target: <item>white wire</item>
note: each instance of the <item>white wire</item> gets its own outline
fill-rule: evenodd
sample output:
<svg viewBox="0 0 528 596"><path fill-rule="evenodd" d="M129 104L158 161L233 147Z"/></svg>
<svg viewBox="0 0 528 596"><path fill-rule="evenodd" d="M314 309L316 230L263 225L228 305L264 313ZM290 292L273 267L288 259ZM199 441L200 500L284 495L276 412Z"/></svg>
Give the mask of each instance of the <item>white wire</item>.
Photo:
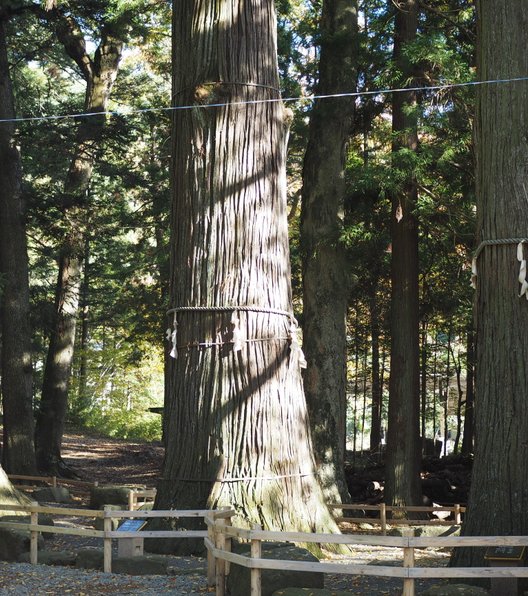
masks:
<svg viewBox="0 0 528 596"><path fill-rule="evenodd" d="M354 98L359 97L381 95L403 92L436 91L467 87L528 81L528 76L514 78L464 82L430 86L396 88L392 89L383 89L368 91L354 92L282 98L274 98L218 103L200 105L200 104L164 107L156 107L140 109L132 109L121 112L116 110L55 115L11 118L0 119L0 123L9 122L16 123L20 122L61 120L66 119L107 115L117 115L125 117L135 114L159 112L169 112L181 110L219 108L219 107L253 105L257 104L281 102L285 103L320 100L349 97Z"/></svg>

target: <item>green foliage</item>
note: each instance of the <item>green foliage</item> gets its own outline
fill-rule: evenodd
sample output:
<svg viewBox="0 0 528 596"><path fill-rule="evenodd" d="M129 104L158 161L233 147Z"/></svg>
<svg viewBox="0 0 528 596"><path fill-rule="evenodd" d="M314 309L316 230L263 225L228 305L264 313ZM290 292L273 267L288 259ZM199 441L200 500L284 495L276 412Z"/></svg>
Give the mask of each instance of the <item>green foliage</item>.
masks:
<svg viewBox="0 0 528 596"><path fill-rule="evenodd" d="M98 430L112 436L124 438L138 438L148 440L157 440L161 438L161 416L147 411L151 407L159 407L163 402L163 354L153 348L150 343L140 348L136 343L128 344L123 341L117 341L117 332L112 329L102 329L94 334L85 354L78 352L75 369L77 373L73 378L69 417L75 423ZM82 380L79 373L80 362L83 356L87 357L88 366L84 389L80 384Z"/></svg>
<svg viewBox="0 0 528 596"><path fill-rule="evenodd" d="M143 413L148 407L163 403L159 385L154 390L147 372L152 354L157 354L154 377L162 383L161 354L168 285L170 117L165 111L131 115L130 111L170 105L170 4L153 0L61 0L56 8L76 15L90 48L95 45L103 24L128 31L128 42L112 97L111 110L118 113L109 117L89 196L91 206L87 218L90 256L86 263L88 340L83 352L79 347L73 371L71 417L120 437L136 433L151 437L159 431L160 417ZM421 317L432 335L452 321L452 333L461 337L471 318L468 259L473 243L474 220L473 161L471 130L474 97L472 89L422 90L413 114L419 123L419 151L392 151L390 96L371 95L358 98L355 122L348 147L347 198L339 237L351 263L356 283L350 292L351 303L360 314L350 326L350 351L359 349L361 362L369 347L369 301L374 299L379 307L383 346L387 347L390 255L390 199L412 172L420 190L416 214L420 223ZM56 247L63 234L60 196L78 125L76 119L21 123L17 133L23 159L25 196L27 201L35 359L38 372L42 367L48 337L56 271ZM81 112L84 101L83 81L46 21L30 12L17 14L9 23L11 70L19 116L33 116ZM418 38L404 50L408 59L417 73L407 84L430 86L471 80L474 76L474 5L470 0L444 0L422 4ZM303 97L316 89L321 1L277 0L280 86L284 97ZM358 92L403 84L392 62L393 9L386 0L361 0ZM310 109L306 102L292 102L288 170L292 266L295 306L300 310L301 278L299 252L298 207ZM86 381L79 378L83 356L87 359ZM372 374L368 357L357 374Z"/></svg>

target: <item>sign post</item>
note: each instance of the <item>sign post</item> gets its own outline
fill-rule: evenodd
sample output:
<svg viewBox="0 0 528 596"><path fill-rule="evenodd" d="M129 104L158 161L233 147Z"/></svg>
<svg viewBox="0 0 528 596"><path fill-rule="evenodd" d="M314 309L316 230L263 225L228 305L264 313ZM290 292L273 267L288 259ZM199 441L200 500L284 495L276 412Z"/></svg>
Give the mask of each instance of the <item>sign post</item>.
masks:
<svg viewBox="0 0 528 596"><path fill-rule="evenodd" d="M137 537L128 537L118 538L118 558L124 558L142 556L144 549L144 538L138 535ZM138 532L146 525L146 521L137 519L127 519L118 527L117 531L130 532Z"/></svg>
<svg viewBox="0 0 528 596"><path fill-rule="evenodd" d="M488 561L490 567L519 567L524 565L526 547L522 546L500 546L498 547L487 547L484 558ZM514 577L499 577L497 578L491 578L491 596L518 596L518 578Z"/></svg>

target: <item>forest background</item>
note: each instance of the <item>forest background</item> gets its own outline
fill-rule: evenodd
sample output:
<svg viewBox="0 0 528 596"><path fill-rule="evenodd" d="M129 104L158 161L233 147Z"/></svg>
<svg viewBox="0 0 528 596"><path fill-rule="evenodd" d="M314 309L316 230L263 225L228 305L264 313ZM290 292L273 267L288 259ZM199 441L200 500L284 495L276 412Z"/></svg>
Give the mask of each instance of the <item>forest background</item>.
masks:
<svg viewBox="0 0 528 596"><path fill-rule="evenodd" d="M343 260L342 286L347 305L346 361L347 447L353 451L380 447L387 424L390 339L388 314L390 305L391 197L411 172L420 188L415 213L419 223L419 283L421 436L452 436L455 451L471 451L471 416L464 416L472 407L472 292L469 281L475 225L474 173L471 130L474 106L472 87L442 87L474 79L475 12L471 2L454 0L422 6L418 35L405 49L415 71L411 84L420 87L415 108L420 150L394 149L391 122L391 94L382 90L402 86L401 75L393 58L393 12L389 2L370 0L359 3L354 87L342 90L357 94L349 99L355 113L347 134L344 201L339 207L339 231L328 239ZM82 284L69 389L68 420L120 437L161 438L161 417L148 408L163 405L163 366L168 344L165 339L167 301L170 119L167 109L171 102L169 6L159 2L135 2L132 20L124 2L68 2L64 11L87 41L86 53L95 53L106 22L128 13L121 60L107 107L109 114L93 158L93 171L86 189L87 205L77 225L83 228ZM67 224L61 196L76 147L78 118L46 118L85 111L86 77L58 33L58 21L37 10L14 12L7 25L9 65L18 117L34 118L16 122L26 200L35 406L38 410L53 317L58 262ZM320 2L278 1L281 92L292 112L288 157L288 185L292 278L296 316L303 327L301 192L303 181L303 165L322 42ZM323 101L338 113L344 103L336 97Z"/></svg>

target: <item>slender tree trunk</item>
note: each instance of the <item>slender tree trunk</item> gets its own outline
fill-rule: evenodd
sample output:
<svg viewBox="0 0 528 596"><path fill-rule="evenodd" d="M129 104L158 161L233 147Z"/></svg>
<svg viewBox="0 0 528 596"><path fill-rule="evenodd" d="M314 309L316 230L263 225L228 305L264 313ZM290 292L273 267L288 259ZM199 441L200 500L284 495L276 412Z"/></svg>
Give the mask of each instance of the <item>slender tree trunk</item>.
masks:
<svg viewBox="0 0 528 596"><path fill-rule="evenodd" d="M465 535L526 535L528 531L528 459L526 455L528 427L528 302L525 295L520 296L518 256L528 259L528 241L523 244L523 256L515 244L492 245L484 248L477 261L476 320L476 386L477 406L475 410L476 440L475 455L467 516L463 529ZM477 241L527 238L528 218L526 181L528 177L528 157L526 107L528 100L528 83L520 83L481 86L477 93L476 141L477 145ZM477 4L478 32L477 75L479 80L523 76L528 70L528 3L499 0L492 3L480 0ZM481 549L456 549L454 560L456 564L483 565Z"/></svg>
<svg viewBox="0 0 528 596"><path fill-rule="evenodd" d="M79 305L81 274L87 221L89 212L88 191L105 120L104 114L82 119L77 134L75 152L65 181L62 204L66 233L60 249L59 270L55 294L54 320L44 373L42 394L35 435L38 467L43 471L50 473L68 474L60 454L68 401L69 387ZM87 84L85 110L91 113L104 112L116 77L122 49L122 42L114 37L110 29L103 29L100 43L93 62L87 53L82 33L71 16L58 19L57 34L68 52L82 71Z"/></svg>
<svg viewBox="0 0 528 596"><path fill-rule="evenodd" d="M444 427L443 432L444 436L443 449L443 455L446 456L447 454L447 444L449 431L448 424L449 397L450 393L451 365L451 327L448 332L448 341L446 349L447 360L446 365L446 377L445 394L443 399L444 421Z"/></svg>
<svg viewBox="0 0 528 596"><path fill-rule="evenodd" d="M464 403L463 397L464 393L462 387L462 365L460 355L456 360L453 349L451 349L451 354L455 371L457 387L457 426L453 452L456 454L459 450L460 438L462 427L462 407Z"/></svg>
<svg viewBox="0 0 528 596"><path fill-rule="evenodd" d="M344 439L346 432L346 326L349 283L348 268L339 239L342 227L345 187L346 144L349 137L355 102L349 98L317 101L311 114L308 146L304 160L301 219L301 243L303 254L303 343L308 366L305 377L305 387L318 472L326 498L331 501L348 500L349 496L344 476ZM353 0L323 0L318 94L327 94L345 92L355 88L357 53L357 2Z"/></svg>
<svg viewBox="0 0 528 596"><path fill-rule="evenodd" d="M475 356L474 343L474 334L471 328L467 333L467 346L466 369L466 396L464 418L463 435L461 451L462 455L470 455L473 451L474 427L474 360Z"/></svg>
<svg viewBox="0 0 528 596"><path fill-rule="evenodd" d="M369 352L368 347L368 337L365 337L365 342L363 360L363 378L362 389L363 401L361 419L361 451L364 451L365 433L366 418L367 402L367 385L369 376L368 365L368 356Z"/></svg>
<svg viewBox="0 0 528 596"><path fill-rule="evenodd" d="M392 203L391 320L391 355L389 397L389 426L388 431L385 497L389 505L416 505L421 502L420 467L420 433L419 422L420 406L419 383L419 304L418 273L418 225L414 211L417 203L417 186L413 175L409 173L403 189L394 195ZM403 0L397 4L395 25L394 56L396 67L401 73L403 83L415 74L405 51L405 46L416 38L418 19L418 0ZM416 115L416 96L414 92L393 93L393 130L394 134L393 151L405 150L415 152L418 146Z"/></svg>
<svg viewBox="0 0 528 596"><path fill-rule="evenodd" d="M353 417L353 450L354 466L356 457L358 428L357 425L357 407L359 388L359 352L360 348L359 333L359 306L356 304L355 313L355 319L354 342L355 346L354 363L354 394Z"/></svg>
<svg viewBox="0 0 528 596"><path fill-rule="evenodd" d="M435 342L434 346L433 361L433 402L432 406L433 414L433 435L435 443L435 454L436 452L436 435L438 426L437 423L437 389L439 385L438 378L438 362L437 345Z"/></svg>
<svg viewBox="0 0 528 596"><path fill-rule="evenodd" d="M381 417L382 391L380 373L380 333L379 310L378 302L375 287L372 290L369 303L370 307L371 335L372 367L372 378L371 426L370 439L370 451L375 452L379 451L381 442Z"/></svg>
<svg viewBox="0 0 528 596"><path fill-rule="evenodd" d="M285 112L279 99L274 2L270 0L249 0L242 2L181 0L174 5L173 21L174 33L173 65L175 106L194 104L193 110L175 110L173 125L173 193L171 259L171 303L176 310L177 332L174 336L174 363L166 415L166 454L155 507L163 509L232 506L246 522L257 522L270 529L336 530L317 480L300 369L302 361L292 316L285 185ZM186 541L170 545L166 547L181 552L193 545ZM220 102L223 107L206 107Z"/></svg>
<svg viewBox="0 0 528 596"><path fill-rule="evenodd" d="M88 385L88 351L89 329L89 304L90 282L90 267L89 263L90 257L90 240L87 234L84 241L83 270L80 304L80 320L81 326L79 344L80 349L78 383L78 391L76 411L81 418L89 406Z"/></svg>
<svg viewBox="0 0 528 596"><path fill-rule="evenodd" d="M426 440L427 403L427 358L428 354L427 339L428 326L425 321L422 326L421 357L421 368L420 372L421 380L420 386L421 402L421 444L422 454L425 454Z"/></svg>
<svg viewBox="0 0 528 596"><path fill-rule="evenodd" d="M13 122L0 122L0 313L2 333L1 368L1 385L3 412L3 443L2 460L5 470L10 473L29 474L35 472L35 454L33 438L34 419L33 414L33 374L31 358L31 332L29 320L29 294L28 261L25 225L25 212L22 193L22 178L20 156L14 140L15 128ZM5 20L0 16L0 119L14 118L15 114L7 52Z"/></svg>

